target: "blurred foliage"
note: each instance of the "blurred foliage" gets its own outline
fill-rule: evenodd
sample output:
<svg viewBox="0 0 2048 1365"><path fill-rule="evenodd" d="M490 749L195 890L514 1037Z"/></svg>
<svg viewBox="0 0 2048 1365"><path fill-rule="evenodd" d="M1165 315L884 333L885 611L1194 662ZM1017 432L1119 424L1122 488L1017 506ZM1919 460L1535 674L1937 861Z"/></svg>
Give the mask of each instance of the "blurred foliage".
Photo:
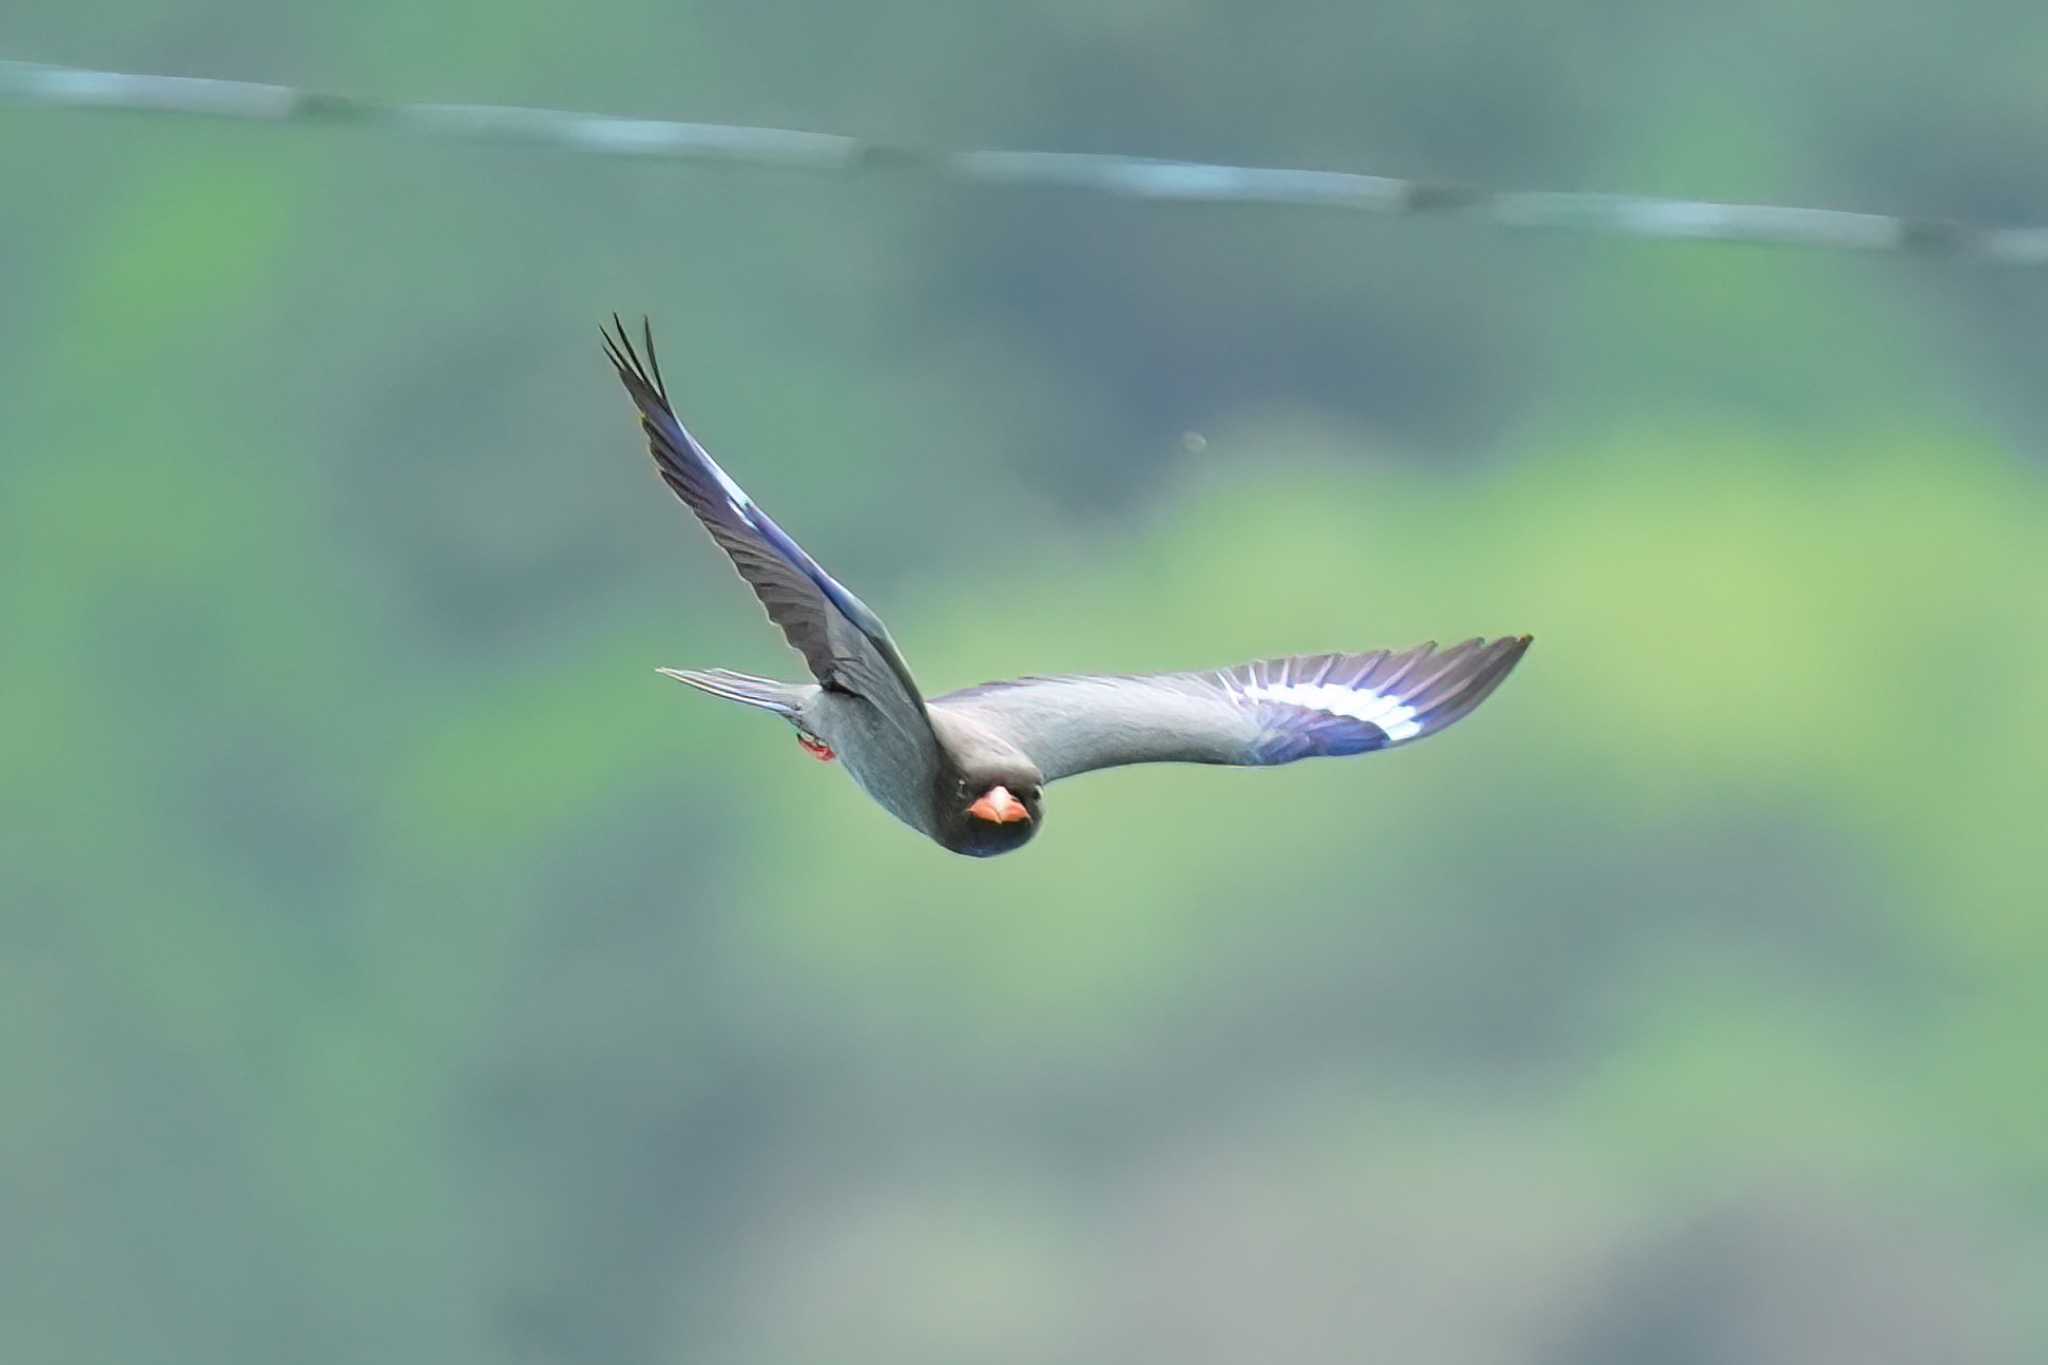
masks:
<svg viewBox="0 0 2048 1365"><path fill-rule="evenodd" d="M2048 1349L2048 1105L2043 1102L2048 625L2042 278L1810 255L1502 236L1446 225L666 169L331 132L8 113L0 129L0 655L0 1002L0 1357L10 1361L1630 1361L2023 1360ZM923 142L1071 147L2043 222L2044 13L2019 6L1397 10L1205 5L182 7L143 1L10 17L11 56L363 90L817 127ZM651 478L594 333L611 308L652 311L686 411L747 487L887 617L931 690L1028 670L1161 668L1530 629L1538 644L1514 680L1454 736L1382 758L1263 772L1133 769L1056 788L1043 841L994 865L940 855L763 722L662 683L656 663L794 669L714 552Z"/></svg>

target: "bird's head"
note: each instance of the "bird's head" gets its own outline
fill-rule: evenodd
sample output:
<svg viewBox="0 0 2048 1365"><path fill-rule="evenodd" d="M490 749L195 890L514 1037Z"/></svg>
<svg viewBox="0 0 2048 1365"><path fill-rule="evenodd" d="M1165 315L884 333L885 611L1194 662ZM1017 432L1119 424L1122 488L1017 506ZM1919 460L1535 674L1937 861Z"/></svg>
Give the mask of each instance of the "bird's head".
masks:
<svg viewBox="0 0 2048 1365"><path fill-rule="evenodd" d="M937 826L930 831L935 840L952 852L986 858L1018 849L1036 835L1042 824L1041 796L1044 778L1038 765L1016 745L958 713L932 707L930 714L941 757L932 799Z"/></svg>
<svg viewBox="0 0 2048 1365"><path fill-rule="evenodd" d="M942 799L946 821L943 842L954 851L977 857L993 856L1019 848L1037 833L1042 822L1042 776L1027 762L1012 762L965 769L956 775Z"/></svg>

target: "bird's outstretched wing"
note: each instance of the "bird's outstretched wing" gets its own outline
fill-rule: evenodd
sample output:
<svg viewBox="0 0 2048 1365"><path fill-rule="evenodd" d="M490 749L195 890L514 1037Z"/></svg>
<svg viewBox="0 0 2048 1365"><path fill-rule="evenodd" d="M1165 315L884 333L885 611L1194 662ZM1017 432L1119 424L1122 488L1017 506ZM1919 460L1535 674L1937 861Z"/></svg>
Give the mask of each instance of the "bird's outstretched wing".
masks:
<svg viewBox="0 0 2048 1365"><path fill-rule="evenodd" d="M991 730L1022 749L1050 780L1100 768L1143 762L1188 762L1252 766L1283 764L1309 757L1356 754L1399 745L1442 730L1475 709L1516 665L1531 642L1526 635L1438 648L1431 642L1399 653L1323 654L1264 660L1222 670L1148 675L1034 677L982 685L932 699L932 709L956 713Z"/></svg>
<svg viewBox="0 0 2048 1365"><path fill-rule="evenodd" d="M606 353L638 409L654 462L663 480L700 520L821 684L868 699L924 739L931 734L919 691L899 650L874 612L829 575L728 476L680 422L667 396L649 326L643 319L644 360L614 314L614 331L603 334Z"/></svg>

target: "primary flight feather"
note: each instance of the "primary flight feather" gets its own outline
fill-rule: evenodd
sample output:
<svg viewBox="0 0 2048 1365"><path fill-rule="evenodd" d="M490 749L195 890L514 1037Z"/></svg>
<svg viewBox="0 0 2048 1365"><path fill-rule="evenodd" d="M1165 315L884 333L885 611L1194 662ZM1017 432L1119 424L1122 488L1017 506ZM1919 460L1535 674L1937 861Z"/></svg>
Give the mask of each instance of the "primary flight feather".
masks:
<svg viewBox="0 0 2048 1365"><path fill-rule="evenodd" d="M777 714L794 725L801 745L816 757L841 761L857 784L893 815L953 852L985 857L1019 848L1043 825L1043 784L1095 769L1145 761L1268 766L1310 757L1352 755L1404 744L1444 729L1477 708L1515 666L1531 643L1528 635L1407 649L1284 657L1216 670L1157 674L1029 677L924 698L897 646L876 614L826 572L735 483L686 429L669 401L648 325L637 348L615 315L604 349L637 407L659 475L707 528L814 676L811 683L788 683L723 669L659 671L705 692Z"/></svg>

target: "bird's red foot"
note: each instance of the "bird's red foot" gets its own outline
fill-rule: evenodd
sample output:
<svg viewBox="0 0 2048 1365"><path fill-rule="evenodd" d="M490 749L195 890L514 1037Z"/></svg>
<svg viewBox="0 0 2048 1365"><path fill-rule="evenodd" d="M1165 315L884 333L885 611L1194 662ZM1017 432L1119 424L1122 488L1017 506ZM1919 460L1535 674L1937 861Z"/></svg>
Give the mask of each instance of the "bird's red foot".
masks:
<svg viewBox="0 0 2048 1365"><path fill-rule="evenodd" d="M808 735L798 734L799 744L805 751L822 762L831 762L836 756L835 751L822 742Z"/></svg>

